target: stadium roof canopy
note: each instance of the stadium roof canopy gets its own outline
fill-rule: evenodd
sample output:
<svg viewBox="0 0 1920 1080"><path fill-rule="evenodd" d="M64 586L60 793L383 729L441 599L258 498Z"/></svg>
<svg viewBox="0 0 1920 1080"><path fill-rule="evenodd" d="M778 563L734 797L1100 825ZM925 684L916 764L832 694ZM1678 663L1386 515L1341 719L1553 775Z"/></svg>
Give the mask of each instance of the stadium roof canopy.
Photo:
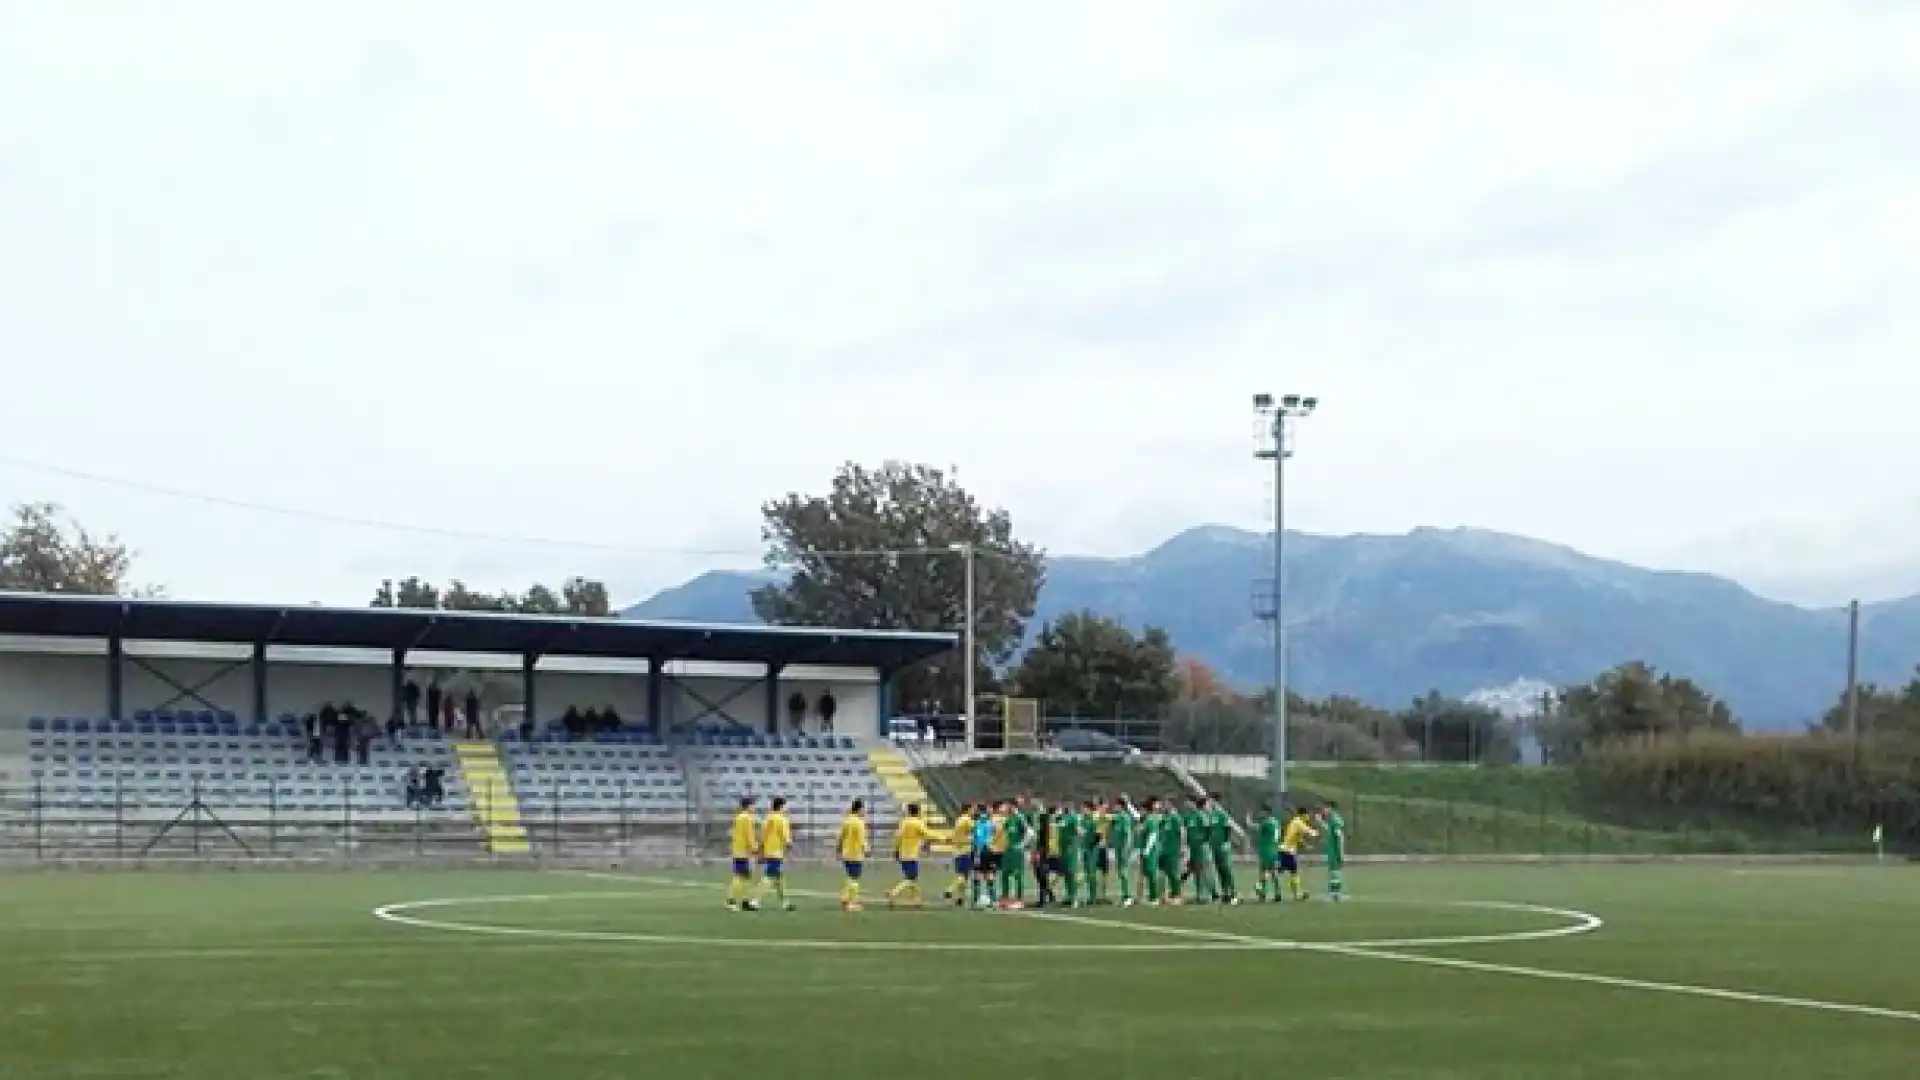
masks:
<svg viewBox="0 0 1920 1080"><path fill-rule="evenodd" d="M958 636L950 633L830 629L644 621L628 619L403 609L268 605L51 594L0 593L0 634L350 648L418 650L557 656L866 667L894 672L956 647Z"/></svg>

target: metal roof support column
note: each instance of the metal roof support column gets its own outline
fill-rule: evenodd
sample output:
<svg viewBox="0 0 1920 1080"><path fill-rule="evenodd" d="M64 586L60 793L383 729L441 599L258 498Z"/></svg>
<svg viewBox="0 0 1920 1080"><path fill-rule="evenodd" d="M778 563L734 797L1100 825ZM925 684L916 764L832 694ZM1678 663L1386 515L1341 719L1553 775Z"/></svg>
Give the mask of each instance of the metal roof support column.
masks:
<svg viewBox="0 0 1920 1080"><path fill-rule="evenodd" d="M530 652L522 654L523 696L524 708L523 719L533 723L536 737L545 729L539 718L536 697L536 669L539 658L537 653Z"/></svg>
<svg viewBox="0 0 1920 1080"><path fill-rule="evenodd" d="M878 669L879 679L877 687L877 697L878 737L883 741L889 739L891 732L892 704L891 700L893 687L891 670L883 667Z"/></svg>
<svg viewBox="0 0 1920 1080"><path fill-rule="evenodd" d="M765 683L765 729L768 735L779 735L779 724L781 700L779 690L779 676L785 666L782 662L768 662Z"/></svg>
<svg viewBox="0 0 1920 1080"><path fill-rule="evenodd" d="M263 725L268 721L269 711L267 648L265 641L254 641L252 648L250 667L252 690L252 709L253 723Z"/></svg>
<svg viewBox="0 0 1920 1080"><path fill-rule="evenodd" d="M397 647L392 650L391 660L389 718L399 718L405 723L405 703L406 659L408 652L405 648Z"/></svg>
<svg viewBox="0 0 1920 1080"><path fill-rule="evenodd" d="M108 643L107 666L106 709L108 717L117 724L123 719L123 639L116 634L109 637Z"/></svg>
<svg viewBox="0 0 1920 1080"><path fill-rule="evenodd" d="M665 661L658 657L649 657L648 662L646 701L646 723L649 730L656 736L663 736L666 728L663 712L665 677Z"/></svg>

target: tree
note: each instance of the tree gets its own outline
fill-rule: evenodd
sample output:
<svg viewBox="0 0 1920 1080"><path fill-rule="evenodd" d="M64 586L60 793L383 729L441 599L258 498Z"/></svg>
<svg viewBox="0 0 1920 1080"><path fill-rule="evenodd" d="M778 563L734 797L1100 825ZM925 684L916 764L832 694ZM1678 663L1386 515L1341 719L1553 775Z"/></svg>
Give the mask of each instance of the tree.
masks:
<svg viewBox="0 0 1920 1080"><path fill-rule="evenodd" d="M536 583L523 594L506 591L491 593L473 589L456 578L443 590L416 577L410 577L396 583L390 579L382 582L370 605L375 607L459 611L503 612L530 614L610 617L613 613L605 583L581 577L567 578L558 592L543 584Z"/></svg>
<svg viewBox="0 0 1920 1080"><path fill-rule="evenodd" d="M1165 630L1149 626L1138 636L1120 622L1083 611L1043 625L1034 643L1010 677L1018 695L1042 700L1047 715L1075 714L1107 719L1159 716L1179 692L1173 649Z"/></svg>
<svg viewBox="0 0 1920 1080"><path fill-rule="evenodd" d="M115 535L96 536L66 515L60 506L52 503L33 503L14 506L13 519L0 534L0 590L98 595L135 595L144 591L133 588L128 580L133 554Z"/></svg>
<svg viewBox="0 0 1920 1080"><path fill-rule="evenodd" d="M1872 683L1863 683L1857 687L1856 720L1860 736L1893 735L1920 736L1920 667L1904 687L1882 687ZM1849 725L1846 694L1843 690L1834 704L1822 717L1817 729L1829 734L1846 735L1854 734Z"/></svg>
<svg viewBox="0 0 1920 1080"><path fill-rule="evenodd" d="M1398 716L1402 733L1419 747L1422 758L1427 761L1480 762L1491 764L1512 764L1518 761L1519 749L1515 728L1498 712L1490 708L1444 697L1436 691L1416 699Z"/></svg>
<svg viewBox="0 0 1920 1080"><path fill-rule="evenodd" d="M761 506L767 567L791 574L784 583L764 587L751 594L755 613L770 624L951 632L966 626L965 562L954 546L968 543L974 549L976 650L983 684L1013 657L1032 614L1044 574L1043 553L1015 538L1007 512L985 508L940 469L889 461L876 470L849 463L839 468L826 495L788 494ZM897 700L909 707L960 711L963 680L960 664L949 661L904 672L896 685Z"/></svg>
<svg viewBox="0 0 1920 1080"><path fill-rule="evenodd" d="M1544 755L1550 762L1563 763L1574 761L1596 746L1631 738L1700 732L1738 732L1739 724L1728 706L1689 680L1665 674L1641 662L1628 662L1601 674L1590 683L1563 689L1551 714L1538 725Z"/></svg>

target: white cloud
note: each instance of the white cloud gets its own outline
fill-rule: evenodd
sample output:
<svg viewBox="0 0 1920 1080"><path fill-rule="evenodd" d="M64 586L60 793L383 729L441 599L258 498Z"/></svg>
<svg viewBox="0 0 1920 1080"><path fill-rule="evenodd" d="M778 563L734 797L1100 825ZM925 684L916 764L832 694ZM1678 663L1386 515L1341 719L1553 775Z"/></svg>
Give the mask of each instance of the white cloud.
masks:
<svg viewBox="0 0 1920 1080"><path fill-rule="evenodd" d="M1753 557L1756 522L1782 536L1920 496L1903 474L1916 370L1920 151L1907 128L1920 94L1920 15L1896 5L1465 4L1362 9L1317 3L1133 5L658 4L289 6L215 3L13 7L0 51L0 451L109 475L352 516L627 546L632 553L443 541L221 510L0 466L0 496L55 498L139 544L147 573L183 594L360 600L376 570L511 582L588 571L642 592L715 560L668 549L754 548L756 503L791 487L817 487L839 460L903 456L950 464L1054 551L1127 552L1200 519L1256 523L1263 500L1244 407L1254 389L1307 389L1327 400L1303 440L1295 491L1304 527L1338 531L1463 522L1544 536L1596 551L1792 580L1799 556ZM1902 539L1860 529L1823 574L1906 558Z"/></svg>

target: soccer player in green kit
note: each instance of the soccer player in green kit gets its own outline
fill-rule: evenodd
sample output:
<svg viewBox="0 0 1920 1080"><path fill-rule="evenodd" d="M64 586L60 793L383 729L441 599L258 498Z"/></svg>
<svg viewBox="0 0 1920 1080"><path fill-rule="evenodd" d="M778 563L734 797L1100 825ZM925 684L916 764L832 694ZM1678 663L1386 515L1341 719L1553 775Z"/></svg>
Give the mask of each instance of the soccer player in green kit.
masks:
<svg viewBox="0 0 1920 1080"><path fill-rule="evenodd" d="M1205 811L1208 827L1208 840L1218 894L1221 902L1231 905L1239 904L1233 869L1232 820L1217 795L1209 794Z"/></svg>
<svg viewBox="0 0 1920 1080"><path fill-rule="evenodd" d="M1178 808L1169 800L1162 815L1160 870L1163 879L1165 902L1177 905L1183 903L1182 888L1183 854L1182 850L1183 820Z"/></svg>
<svg viewBox="0 0 1920 1080"><path fill-rule="evenodd" d="M1255 834L1255 843L1258 871L1256 894L1257 900L1279 902L1283 895L1280 874L1280 858L1281 822L1270 803L1263 806L1259 819L1249 819L1249 824Z"/></svg>
<svg viewBox="0 0 1920 1080"><path fill-rule="evenodd" d="M1137 822L1133 808L1125 795L1121 795L1109 811L1108 826L1108 861L1116 883L1118 903L1123 907L1131 907L1134 903L1132 877L1135 854L1133 840Z"/></svg>
<svg viewBox="0 0 1920 1080"><path fill-rule="evenodd" d="M1109 821L1096 800L1086 800L1081 809L1082 831L1079 853L1085 902L1090 905L1104 902L1104 874L1105 836Z"/></svg>
<svg viewBox="0 0 1920 1080"><path fill-rule="evenodd" d="M998 868L997 896L1002 905L1018 905L1024 901L1025 865L1030 856L1028 847L1032 832L1032 810L1024 796L1008 809L1004 824L1007 837L1007 848Z"/></svg>
<svg viewBox="0 0 1920 1080"><path fill-rule="evenodd" d="M1057 851L1050 867L1061 879L1061 900L1069 907L1079 907L1077 863L1081 824L1070 801L1063 800L1054 815L1053 827L1058 837Z"/></svg>
<svg viewBox="0 0 1920 1080"><path fill-rule="evenodd" d="M1344 898L1343 870L1346 847L1346 824L1335 802L1328 800L1321 815L1323 852L1327 875L1329 898L1337 903Z"/></svg>
<svg viewBox="0 0 1920 1080"><path fill-rule="evenodd" d="M1189 799L1188 806L1181 814L1181 824L1185 832L1187 859L1183 880L1190 877L1194 883L1194 902L1199 903L1212 903L1215 897L1211 871L1210 823L1199 799Z"/></svg>
<svg viewBox="0 0 1920 1080"><path fill-rule="evenodd" d="M1158 905L1162 899L1160 875L1163 815L1160 810L1158 798L1149 796L1145 804L1145 812L1141 824L1141 845L1140 866L1143 890L1149 905Z"/></svg>

